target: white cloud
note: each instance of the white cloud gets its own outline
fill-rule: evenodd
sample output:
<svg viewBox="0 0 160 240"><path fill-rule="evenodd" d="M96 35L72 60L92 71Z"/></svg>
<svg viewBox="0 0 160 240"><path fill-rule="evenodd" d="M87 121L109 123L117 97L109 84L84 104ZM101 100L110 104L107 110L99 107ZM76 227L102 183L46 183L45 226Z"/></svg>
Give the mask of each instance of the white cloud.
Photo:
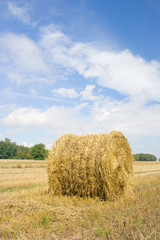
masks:
<svg viewBox="0 0 160 240"><path fill-rule="evenodd" d="M34 145L32 144L28 144L27 142L23 142L22 146L23 145L25 147L32 147Z"/></svg>
<svg viewBox="0 0 160 240"><path fill-rule="evenodd" d="M39 129L53 133L56 137L65 133L85 134L90 133L99 133L101 132L106 133L113 129L122 131L125 135L131 139L138 138L142 136L156 136L160 135L160 105L149 106L136 108L133 102L118 101L108 98L94 103L90 106L85 104L74 107L53 106L45 110L41 110L37 108L18 108L9 114L0 121L1 124L7 126L26 129L28 130L31 129Z"/></svg>
<svg viewBox="0 0 160 240"><path fill-rule="evenodd" d="M86 77L93 77L97 78L97 81L100 85L114 89L123 94L126 94L132 96L140 95L147 99L153 99L160 100L160 95L159 97L158 89L156 89L160 87L160 70L159 72L160 67L160 63L152 61L148 62L139 56L134 56L130 51L126 50L119 52L95 52L90 50L89 57L89 61L90 65L87 70L84 71L83 75Z"/></svg>
<svg viewBox="0 0 160 240"><path fill-rule="evenodd" d="M91 85L87 84L84 90L79 92L79 94L76 90L75 92L75 89L63 88L57 88L52 90L52 93L56 96L61 96L63 98L72 98L70 99L76 98L80 96L81 96L81 100L94 101L100 100L100 99L104 97L103 95L99 96L94 95L93 92L93 91L96 87L96 85L95 84Z"/></svg>
<svg viewBox="0 0 160 240"><path fill-rule="evenodd" d="M92 125L91 123L92 129L96 129L96 132L104 132L106 128L109 130L113 129L122 131L126 135L132 139L141 137L142 136L158 136L160 133L160 105L148 106L137 106L132 102L117 101L108 98L100 103L93 106L92 111L90 118L92 119Z"/></svg>
<svg viewBox="0 0 160 240"><path fill-rule="evenodd" d="M12 2L8 2L8 9L11 14L15 17L16 17L27 23L30 23L30 17L28 11L28 9L24 6L22 7L21 5L21 7L17 5L18 4Z"/></svg>
<svg viewBox="0 0 160 240"><path fill-rule="evenodd" d="M132 54L129 50L117 51L101 49L98 45L94 44L75 43L66 35L55 26L51 25L40 29L40 39L37 43L24 35L18 35L10 33L6 34L0 36L0 49L2 53L2 71L7 75L9 80L16 83L41 82L48 84L55 82L57 80L66 79L73 74L77 72L87 80L91 79L101 86L113 89L131 98L138 99L142 104L150 100L155 100L160 101L159 89L160 87L160 63L157 61L148 61L137 55ZM4 67L5 63L7 67Z"/></svg>
<svg viewBox="0 0 160 240"><path fill-rule="evenodd" d="M74 56L77 60L75 67L80 74L87 78L95 78L98 84L104 87L110 88L115 90L123 94L131 96L136 96L140 95L143 96L144 100L154 99L156 100L160 100L159 92L158 90L160 86L160 63L155 61L148 62L139 56L134 56L130 51L126 50L121 52L105 51L100 50L96 47L88 46L83 44L78 46L74 50ZM83 53L83 55L80 54Z"/></svg>
<svg viewBox="0 0 160 240"><path fill-rule="evenodd" d="M55 134L62 134L65 132L79 132L80 130L78 126L79 126L81 122L83 122L82 118L79 117L80 112L86 105L82 104L75 107L67 107L61 106L63 107L54 106L43 111L37 108L27 107L29 108L18 108L14 111L4 118L0 120L0 123L7 126L14 127L21 127L29 129L35 128L41 128L48 129L49 132L53 132Z"/></svg>
<svg viewBox="0 0 160 240"><path fill-rule="evenodd" d="M64 69L64 71L70 74L75 71L76 71L86 79L90 78L95 80L101 86L113 89L123 94L140 99L139 96L141 96L141 101L144 102L150 100L160 100L159 90L160 86L160 63L157 61L147 61L140 56L139 55L135 55L127 49L122 51L117 51L101 49L98 45L87 44L81 43L75 43L66 35L53 26L51 24L50 26L42 29L41 34L41 38L40 45L48 58L47 60L50 64L57 65Z"/></svg>
<svg viewBox="0 0 160 240"><path fill-rule="evenodd" d="M29 107L30 108L21 108L17 109L8 115L8 117L1 121L4 125L13 126L17 127L18 126L22 126L26 127L31 126L40 126L45 124L46 120L46 116L44 114L43 115L39 109L37 109Z"/></svg>
<svg viewBox="0 0 160 240"><path fill-rule="evenodd" d="M57 96L58 96L58 95L64 98L69 98L74 99L72 98L76 98L80 95L75 91L75 89L60 88L56 89L58 88L54 89L53 88L52 93Z"/></svg>
<svg viewBox="0 0 160 240"><path fill-rule="evenodd" d="M12 83L19 84L31 82L47 82L48 80L48 68L43 58L42 53L38 46L30 39L24 35L19 35L12 33L7 33L9 34L0 35L0 50L5 58L3 58L3 64L1 64L0 70ZM43 76L44 74L44 78L43 80Z"/></svg>
<svg viewBox="0 0 160 240"><path fill-rule="evenodd" d="M82 95L82 100L86 100L95 101L101 98L97 96L94 96L93 94L93 90L94 90L96 86L94 85L87 85L84 90L80 92L81 97Z"/></svg>
<svg viewBox="0 0 160 240"><path fill-rule="evenodd" d="M31 71L33 72L42 71L46 70L46 66L44 61L42 55L41 51L35 43L35 42L31 40L31 39L24 35L18 35L13 33L9 33L0 36L0 49L8 58L6 62L9 64L13 64L14 67L18 68L19 72L23 67L23 71Z"/></svg>

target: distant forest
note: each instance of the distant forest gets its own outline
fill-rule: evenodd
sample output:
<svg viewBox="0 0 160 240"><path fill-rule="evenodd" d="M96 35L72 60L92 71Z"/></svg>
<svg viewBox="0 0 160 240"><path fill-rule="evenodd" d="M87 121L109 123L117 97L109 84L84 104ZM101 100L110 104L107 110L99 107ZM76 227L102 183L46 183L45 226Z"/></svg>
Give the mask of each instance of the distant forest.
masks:
<svg viewBox="0 0 160 240"><path fill-rule="evenodd" d="M48 156L48 152L49 152L45 147L45 145L41 143L39 144L34 145L33 147L29 147L21 145L18 145L14 142L10 142L12 141L8 138L5 138L5 140L0 141L0 159L28 159L43 160Z"/></svg>
<svg viewBox="0 0 160 240"><path fill-rule="evenodd" d="M133 154L133 158L137 161L157 161L157 159L154 155L150 154L146 154L140 153L138 154Z"/></svg>

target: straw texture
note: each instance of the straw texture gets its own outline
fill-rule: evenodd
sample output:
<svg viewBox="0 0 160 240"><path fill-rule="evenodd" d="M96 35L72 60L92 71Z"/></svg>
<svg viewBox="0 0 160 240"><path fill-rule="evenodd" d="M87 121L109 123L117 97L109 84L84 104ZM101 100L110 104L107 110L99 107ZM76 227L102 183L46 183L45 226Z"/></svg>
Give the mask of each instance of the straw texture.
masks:
<svg viewBox="0 0 160 240"><path fill-rule="evenodd" d="M70 196L77 195L83 197L98 197L104 200L108 199L113 200L124 194L130 189L133 174L131 149L127 140L121 132L113 131L108 134L93 134L82 136L78 136L71 134L64 135L56 141L51 150L47 160L48 166L47 164L48 177L49 191L56 195L66 195Z"/></svg>

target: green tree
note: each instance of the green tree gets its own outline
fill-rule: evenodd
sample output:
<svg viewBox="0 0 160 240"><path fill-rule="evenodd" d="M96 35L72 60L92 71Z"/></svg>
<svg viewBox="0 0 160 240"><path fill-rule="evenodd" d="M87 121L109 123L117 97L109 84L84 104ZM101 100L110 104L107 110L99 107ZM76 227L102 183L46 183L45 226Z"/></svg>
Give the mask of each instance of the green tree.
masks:
<svg viewBox="0 0 160 240"><path fill-rule="evenodd" d="M156 161L157 159L154 155L150 154L146 154L140 153L138 154L134 154L133 156L136 161Z"/></svg>
<svg viewBox="0 0 160 240"><path fill-rule="evenodd" d="M17 145L16 159L32 159L31 150L31 148L20 145L18 147Z"/></svg>
<svg viewBox="0 0 160 240"><path fill-rule="evenodd" d="M41 143L39 144L37 144L33 146L31 150L31 154L33 158L33 159L38 160L43 160L47 157L48 153L48 150L45 149L45 145Z"/></svg>
<svg viewBox="0 0 160 240"><path fill-rule="evenodd" d="M0 141L0 159L11 159L15 158L17 150L17 144L14 142L10 142L12 141L8 138L4 138L6 139L4 141Z"/></svg>

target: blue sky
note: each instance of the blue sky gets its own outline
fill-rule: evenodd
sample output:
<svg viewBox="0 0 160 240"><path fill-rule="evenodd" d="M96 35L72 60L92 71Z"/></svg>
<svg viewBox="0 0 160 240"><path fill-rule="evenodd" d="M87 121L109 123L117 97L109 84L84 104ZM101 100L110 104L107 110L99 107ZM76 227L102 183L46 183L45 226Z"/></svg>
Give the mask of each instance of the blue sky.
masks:
<svg viewBox="0 0 160 240"><path fill-rule="evenodd" d="M19 1L6 1L0 0L0 86L1 90L0 99L0 139L7 137L18 143L30 146L42 142L49 148L60 135L67 133L81 134L98 133L106 133L114 129L122 131L129 140L133 153L148 152L160 157L160 47L159 43L160 35L160 2L156 0L101 0L87 0L77 1L73 0Z"/></svg>

